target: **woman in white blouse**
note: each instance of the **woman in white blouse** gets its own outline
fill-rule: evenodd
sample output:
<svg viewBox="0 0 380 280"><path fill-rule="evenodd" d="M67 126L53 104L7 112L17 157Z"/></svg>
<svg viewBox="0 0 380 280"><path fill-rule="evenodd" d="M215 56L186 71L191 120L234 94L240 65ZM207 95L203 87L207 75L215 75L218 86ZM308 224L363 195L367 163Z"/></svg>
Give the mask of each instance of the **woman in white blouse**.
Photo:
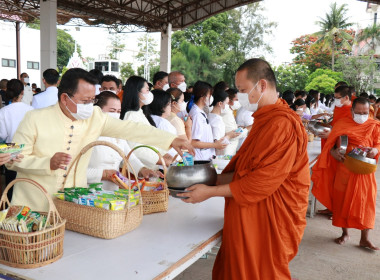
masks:
<svg viewBox="0 0 380 280"><path fill-rule="evenodd" d="M11 143L14 135L20 123L23 119L25 115L28 111L33 110L33 107L22 102L23 95L24 91L24 87L23 83L19 80L15 79L11 79L7 84L6 97L11 103L0 110L0 139L7 143ZM17 172L11 170L5 169L5 179L6 183L5 186L7 185L16 178ZM8 193L8 198L11 199L13 190L13 187ZM24 144L22 143L16 143L19 144Z"/></svg>
<svg viewBox="0 0 380 280"><path fill-rule="evenodd" d="M166 91L171 95L171 114L167 119L176 129L178 136L187 140L191 141L191 137L192 121L190 117L186 116L182 119L178 117L178 113L186 111L186 104L184 100L184 94L180 89L176 88L170 88Z"/></svg>
<svg viewBox="0 0 380 280"><path fill-rule="evenodd" d="M144 113L142 107L150 104L153 100L153 95L151 91L150 93L149 87L147 82L144 78L136 76L131 76L127 81L125 85L124 90L123 98L121 108L120 119L133 121L146 124L151 125ZM134 153L144 165L151 169L158 169L158 165L161 165L162 163L157 154L153 151L146 148L142 148L135 151ZM164 151L157 148L158 151L163 155L166 165L169 165L172 161L172 157L166 153L168 151ZM132 148L142 144L128 141L128 145Z"/></svg>
<svg viewBox="0 0 380 280"><path fill-rule="evenodd" d="M195 160L210 160L215 154L215 149L219 150L223 150L227 145L226 143L223 143L223 139L218 140L214 141L212 129L206 114L202 108L206 106L210 106L210 98L212 94L212 86L205 82L197 81L194 86L192 95L187 107L189 115L192 119L193 123L192 128L192 139L191 143L195 150Z"/></svg>
<svg viewBox="0 0 380 280"><path fill-rule="evenodd" d="M87 173L87 180L88 184L102 182L103 184L103 188L107 190L117 190L118 186L112 182L112 175L118 171L123 158L112 148L105 146L95 146L92 151L91 157ZM112 117L119 119L120 118L121 104L120 100L117 95L110 91L104 91L96 96L96 101L95 105L100 107L104 113L108 114ZM130 158L130 163L135 171L137 172L139 177L149 178L149 176L161 176L162 174L156 171L151 170L145 167L133 153ZM109 142L119 147L126 155L131 151L126 140L107 137L101 137L97 140Z"/></svg>
<svg viewBox="0 0 380 280"><path fill-rule="evenodd" d="M226 127L223 121L221 114L226 112L226 108L228 107L229 99L227 92L223 90L219 89L214 91L213 95L214 99L212 105L213 109L209 115L209 119L213 134L214 140L215 141L219 140L223 140L223 143L229 145L230 141L228 140L238 137L240 133L233 131L226 133ZM216 153L218 155L224 155L224 150L217 150Z"/></svg>

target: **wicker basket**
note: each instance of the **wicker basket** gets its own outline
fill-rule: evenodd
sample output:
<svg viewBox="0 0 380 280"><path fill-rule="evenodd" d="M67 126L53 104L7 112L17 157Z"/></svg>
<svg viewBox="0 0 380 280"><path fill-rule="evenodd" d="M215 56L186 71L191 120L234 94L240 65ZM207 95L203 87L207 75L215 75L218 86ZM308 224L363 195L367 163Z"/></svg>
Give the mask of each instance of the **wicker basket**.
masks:
<svg viewBox="0 0 380 280"><path fill-rule="evenodd" d="M166 173L167 169L164 163L163 167L164 173L164 180L163 185L164 189L160 191L142 191L141 193L144 202L143 207L143 214L145 215L153 213L164 212L168 211L169 191L167 186L166 177ZM133 151L134 151L140 148L148 148L152 150L158 154L162 162L164 162L162 155L155 149L149 146L143 145L134 147L131 151L127 156L128 161Z"/></svg>
<svg viewBox="0 0 380 280"><path fill-rule="evenodd" d="M126 209L115 211L99 208L75 204L75 203L65 201L54 198L54 201L61 216L67 220L66 227L67 229L88 235L105 239L113 239L137 228L141 223L143 215L143 210L142 206L143 202L143 198L140 197L139 205L131 207L130 204L130 198L128 195L128 201ZM74 185L75 187L77 166L81 156L93 147L101 145L110 147L119 153L124 160L124 162L121 173L129 178L130 180L130 168L137 179L136 174L123 153L119 148L111 143L104 141L95 141L84 147L69 167L67 174L71 171L72 168L75 164L74 173ZM64 181L62 188L63 189L66 183L67 176Z"/></svg>
<svg viewBox="0 0 380 280"><path fill-rule="evenodd" d="M63 245L65 226L65 220L60 217L51 197L43 187L35 181L28 179L14 179L6 188L1 198L1 208L4 209L10 205L7 195L8 190L15 184L22 181L27 182L35 186L42 192L49 203L49 208L48 213L41 213L47 216L47 221L50 221L52 227L46 228L46 223L42 230L28 233L22 233L3 230L0 230L0 263L9 266L20 268L34 268L43 266L54 262L62 257L63 253Z"/></svg>
<svg viewBox="0 0 380 280"><path fill-rule="evenodd" d="M344 164L347 168L350 171L356 174L370 174L375 172L377 168L377 165L376 165L361 161L352 157L348 154L346 154L345 157Z"/></svg>

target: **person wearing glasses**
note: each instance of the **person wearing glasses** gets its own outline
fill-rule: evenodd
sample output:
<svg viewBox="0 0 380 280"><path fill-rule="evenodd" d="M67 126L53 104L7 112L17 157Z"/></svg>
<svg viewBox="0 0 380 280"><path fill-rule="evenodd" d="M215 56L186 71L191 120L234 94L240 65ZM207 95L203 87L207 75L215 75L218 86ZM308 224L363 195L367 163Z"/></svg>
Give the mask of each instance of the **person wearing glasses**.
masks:
<svg viewBox="0 0 380 280"><path fill-rule="evenodd" d="M67 172L69 166L87 144L97 140L100 136L104 136L134 141L148 145L153 145L166 150L174 147L180 154L182 149L195 152L189 142L172 134L144 124L116 119L102 112L98 106L93 106L95 99L95 91L96 79L88 72L79 68L71 68L63 75L58 92L58 103L53 106L28 112L15 133L13 141L25 145L23 150L24 158L22 162L8 164L7 168L18 172L17 178L26 178L31 179L39 183L52 195L63 187L63 183L67 176L67 187L73 187L73 172ZM27 183L19 182L14 188L12 204L19 205L27 205L35 211L45 211L49 208L47 201L42 198L39 190L31 188ZM81 157L76 174L76 187L83 187L87 185L86 175L91 153L86 153Z"/></svg>
<svg viewBox="0 0 380 280"><path fill-rule="evenodd" d="M187 110L193 122L192 129L192 139L191 143L195 150L195 156L194 160L210 160L215 154L215 149L222 150L228 145L222 139L214 141L213 133L212 128L206 114L203 109L206 106L211 106L210 100L212 93L213 89L211 85L205 82L201 81L197 81L194 86L192 95L190 100L187 106Z"/></svg>

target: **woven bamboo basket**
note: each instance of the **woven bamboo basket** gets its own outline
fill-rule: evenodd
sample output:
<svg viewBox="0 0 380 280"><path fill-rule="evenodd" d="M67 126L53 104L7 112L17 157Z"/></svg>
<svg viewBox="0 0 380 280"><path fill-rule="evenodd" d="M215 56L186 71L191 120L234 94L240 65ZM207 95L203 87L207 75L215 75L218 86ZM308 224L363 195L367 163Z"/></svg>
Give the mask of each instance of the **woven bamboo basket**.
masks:
<svg viewBox="0 0 380 280"><path fill-rule="evenodd" d="M67 220L66 227L67 229L88 235L105 239L112 239L131 231L138 227L141 223L143 215L143 207L142 209L143 199L140 195L140 203L136 206L130 206L130 198L129 195L126 209L116 211L76 204L72 202L65 201L54 198L54 201L61 216ZM130 180L130 169L137 179L137 176L131 165L130 165L123 152L116 146L111 143L104 141L95 141L84 147L69 167L67 174L71 171L74 165L74 179L73 186L76 186L76 174L79 161L82 155L95 146L107 146L117 151L124 160L124 162L121 173ZM61 190L63 190L68 176L66 176Z"/></svg>
<svg viewBox="0 0 380 280"><path fill-rule="evenodd" d="M169 195L169 191L167 186L166 177L167 168L164 163L163 167L164 173L164 180L163 185L164 189L160 191L140 191L144 201L143 208L143 213L144 215L161 212L167 212L168 208ZM149 146L143 145L134 147L127 156L128 161L133 151L142 148L148 148L152 150L157 153L162 162L164 162L162 155L154 148Z"/></svg>
<svg viewBox="0 0 380 280"><path fill-rule="evenodd" d="M49 203L49 209L47 213L40 213L47 216L47 221L50 221L51 227L46 228L46 223L42 230L28 233L22 233L3 230L0 230L0 263L9 266L19 268L34 268L43 266L54 262L61 258L63 254L63 244L66 221L61 218L53 202L51 197L43 187L33 180L20 178L13 181L7 186L1 198L1 209L6 209L10 204L7 195L8 190L18 182L24 181L30 183L42 192Z"/></svg>

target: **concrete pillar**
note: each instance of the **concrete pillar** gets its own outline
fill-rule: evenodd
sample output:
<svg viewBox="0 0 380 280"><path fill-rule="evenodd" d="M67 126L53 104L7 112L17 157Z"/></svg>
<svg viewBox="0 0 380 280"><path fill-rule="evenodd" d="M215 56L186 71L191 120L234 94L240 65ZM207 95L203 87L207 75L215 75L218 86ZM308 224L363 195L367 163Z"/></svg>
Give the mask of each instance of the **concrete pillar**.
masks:
<svg viewBox="0 0 380 280"><path fill-rule="evenodd" d="M42 72L49 68L57 69L57 30L56 26L57 22L57 0L40 0L40 38L41 56L40 61L41 81L43 76ZM42 80L40 85L43 85Z"/></svg>
<svg viewBox="0 0 380 280"><path fill-rule="evenodd" d="M172 25L173 24L169 23L167 29L163 31L161 31L161 41L160 62L160 70L165 72L170 73L171 69L171 41Z"/></svg>

